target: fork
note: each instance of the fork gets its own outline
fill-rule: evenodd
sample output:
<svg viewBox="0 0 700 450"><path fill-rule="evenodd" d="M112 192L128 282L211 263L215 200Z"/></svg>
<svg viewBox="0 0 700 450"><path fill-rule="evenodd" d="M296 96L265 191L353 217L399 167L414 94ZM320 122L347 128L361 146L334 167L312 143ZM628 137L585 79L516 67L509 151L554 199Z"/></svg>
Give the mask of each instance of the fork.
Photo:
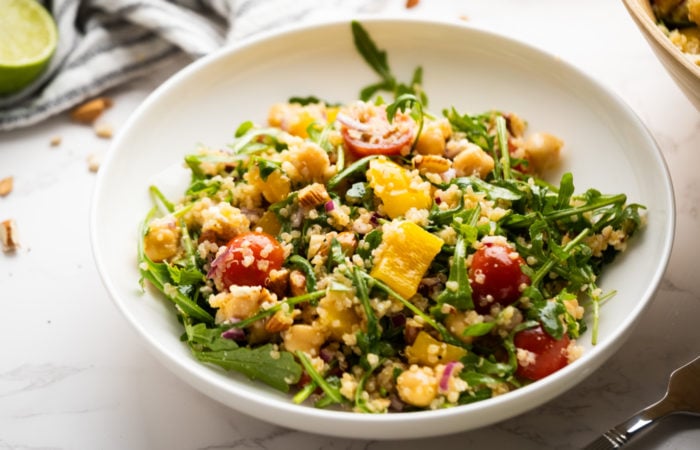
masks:
<svg viewBox="0 0 700 450"><path fill-rule="evenodd" d="M649 428L660 420L672 414L679 414L700 415L700 357L697 358L672 372L666 394L661 400L645 408L618 425L604 433L595 440L587 445L583 450L607 450L621 448L640 435L642 431Z"/></svg>

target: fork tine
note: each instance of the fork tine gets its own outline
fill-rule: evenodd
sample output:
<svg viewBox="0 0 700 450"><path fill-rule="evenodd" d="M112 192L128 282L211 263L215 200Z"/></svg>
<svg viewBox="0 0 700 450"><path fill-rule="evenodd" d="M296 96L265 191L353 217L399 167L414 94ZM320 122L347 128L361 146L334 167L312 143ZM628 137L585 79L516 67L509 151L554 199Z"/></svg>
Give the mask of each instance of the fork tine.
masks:
<svg viewBox="0 0 700 450"><path fill-rule="evenodd" d="M614 443L603 434L583 448L583 450L611 450L616 449L621 447Z"/></svg>

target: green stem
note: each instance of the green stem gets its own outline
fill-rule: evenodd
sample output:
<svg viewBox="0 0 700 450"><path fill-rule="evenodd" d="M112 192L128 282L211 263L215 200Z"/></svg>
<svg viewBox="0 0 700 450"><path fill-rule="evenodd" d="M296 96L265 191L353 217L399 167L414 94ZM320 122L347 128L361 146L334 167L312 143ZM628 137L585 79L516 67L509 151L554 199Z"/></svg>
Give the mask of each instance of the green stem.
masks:
<svg viewBox="0 0 700 450"><path fill-rule="evenodd" d="M508 145L506 123L505 118L500 114L496 119L496 127L497 135L503 166L502 165L503 178L507 180L512 178L510 163L510 155Z"/></svg>
<svg viewBox="0 0 700 450"><path fill-rule="evenodd" d="M537 287L542 280L560 260L559 258L552 256L537 270L531 281L531 285ZM586 228L579 233L575 238L566 244L562 250L564 253L569 254L575 246L579 244L590 232L590 228Z"/></svg>
<svg viewBox="0 0 700 450"><path fill-rule="evenodd" d="M619 194L612 196L606 197L599 201L593 203L572 208L569 208L551 212L544 215L545 218L551 220L555 220L601 208L602 207L615 204L624 204L626 200L626 194Z"/></svg>
<svg viewBox="0 0 700 450"><path fill-rule="evenodd" d="M373 309L370 303L368 287L366 281L362 276L364 273L358 267L354 267L352 274L355 283L356 293L357 296L360 300L367 319L367 334L371 343L374 343L378 340L379 336L377 319Z"/></svg>
<svg viewBox="0 0 700 450"><path fill-rule="evenodd" d="M439 332L445 342L455 345L463 346L463 343L453 337L445 327L426 314L387 285L381 281L359 270L358 274L362 277L368 280L387 294L400 302L408 309L418 316L422 318L422 320Z"/></svg>
<svg viewBox="0 0 700 450"><path fill-rule="evenodd" d="M257 314L247 319L234 323L230 324L230 327L235 328L245 328L251 324L269 316L282 309L284 305L294 306L294 305L319 299L325 295L325 290L319 290L311 293L289 298L276 304L269 308L263 310Z"/></svg>
<svg viewBox="0 0 700 450"><path fill-rule="evenodd" d="M299 255L293 255L288 259L288 263L296 267L301 270L304 274L306 278L306 287L308 293L312 292L316 290L316 278L314 270L309 261L305 258Z"/></svg>
<svg viewBox="0 0 700 450"><path fill-rule="evenodd" d="M370 161L378 157L378 155L371 155L360 159L356 161L352 164L331 178L327 183L327 188L331 190L338 186L341 182L353 173L359 170L363 170L368 165Z"/></svg>
<svg viewBox="0 0 700 450"><path fill-rule="evenodd" d="M296 350L295 354L301 363L307 373L311 378L324 392L334 403L342 403L343 398L338 389L336 389L329 385L313 366L311 361L305 353L299 350Z"/></svg>

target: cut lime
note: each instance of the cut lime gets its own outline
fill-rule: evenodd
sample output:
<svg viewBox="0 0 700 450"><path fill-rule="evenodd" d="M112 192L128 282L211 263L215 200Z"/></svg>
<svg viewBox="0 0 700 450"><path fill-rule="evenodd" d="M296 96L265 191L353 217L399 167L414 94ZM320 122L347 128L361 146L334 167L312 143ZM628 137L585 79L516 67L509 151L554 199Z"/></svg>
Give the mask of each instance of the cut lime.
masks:
<svg viewBox="0 0 700 450"><path fill-rule="evenodd" d="M50 60L56 48L58 37L57 27L52 17L41 4L34 0L0 0L0 95L10 94L18 91L28 85L40 75Z"/></svg>

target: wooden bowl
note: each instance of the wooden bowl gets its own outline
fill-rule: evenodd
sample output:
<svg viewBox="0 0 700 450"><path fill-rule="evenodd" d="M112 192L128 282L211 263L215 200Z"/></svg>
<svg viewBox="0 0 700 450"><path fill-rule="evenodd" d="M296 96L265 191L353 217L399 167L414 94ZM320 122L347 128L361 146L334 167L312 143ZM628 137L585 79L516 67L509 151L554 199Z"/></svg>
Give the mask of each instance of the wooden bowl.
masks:
<svg viewBox="0 0 700 450"><path fill-rule="evenodd" d="M690 58L674 45L659 27L651 7L649 0L623 0L626 8L658 58L680 88L696 108L700 111L700 66L694 63Z"/></svg>

